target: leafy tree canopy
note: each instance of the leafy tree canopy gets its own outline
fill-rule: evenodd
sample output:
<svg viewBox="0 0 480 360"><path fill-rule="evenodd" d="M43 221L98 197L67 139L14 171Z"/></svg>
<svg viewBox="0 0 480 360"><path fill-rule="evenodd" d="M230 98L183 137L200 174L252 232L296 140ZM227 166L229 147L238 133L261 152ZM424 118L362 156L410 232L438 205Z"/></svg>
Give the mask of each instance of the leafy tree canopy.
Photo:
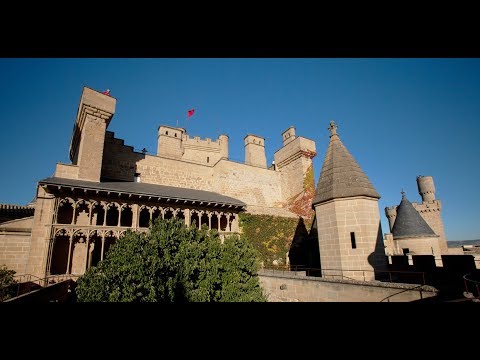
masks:
<svg viewBox="0 0 480 360"><path fill-rule="evenodd" d="M17 282L14 278L16 271L9 269L3 264L0 268L0 301L4 301L14 296L15 296L16 290L14 286Z"/></svg>
<svg viewBox="0 0 480 360"><path fill-rule="evenodd" d="M168 220L159 219L152 224L148 233L137 233L129 231L111 247L104 260L96 267L92 267L80 278L76 289L78 301L87 302L191 302L229 301L240 302L266 301L259 283L257 272L258 268L256 252L246 238L239 236L227 237L222 245L217 231L208 231L205 227L200 230L195 226L186 227L183 221L175 218Z"/></svg>

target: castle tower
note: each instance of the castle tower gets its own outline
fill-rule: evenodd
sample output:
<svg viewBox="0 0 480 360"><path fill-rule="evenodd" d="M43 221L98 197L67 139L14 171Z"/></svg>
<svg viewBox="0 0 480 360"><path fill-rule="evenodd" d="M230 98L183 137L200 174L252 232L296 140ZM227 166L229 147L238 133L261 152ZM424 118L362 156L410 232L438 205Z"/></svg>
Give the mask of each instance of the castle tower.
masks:
<svg viewBox="0 0 480 360"><path fill-rule="evenodd" d="M417 183L419 194L420 194L422 198L422 202L431 202L435 200L435 189L433 179L431 176L417 176Z"/></svg>
<svg viewBox="0 0 480 360"><path fill-rule="evenodd" d="M274 153L274 158L276 169L281 175L283 196L287 204L287 208L291 211L301 216L311 217L312 213L312 209L311 205L315 190L313 167L313 163L312 159L316 156L316 149L315 142L309 139L302 137L297 137L295 133L295 128L292 126L285 130L282 134L283 147Z"/></svg>
<svg viewBox="0 0 480 360"><path fill-rule="evenodd" d="M419 193L422 198L422 204L413 203L413 205L422 217L439 237L438 241L442 254L448 254L448 248L441 212L442 206L441 201L435 198L435 189L433 177L429 176L417 176L417 184Z"/></svg>
<svg viewBox="0 0 480 360"><path fill-rule="evenodd" d="M286 130L282 133L282 135L283 145L285 146L295 139L296 138L295 131L295 127L291 126Z"/></svg>
<svg viewBox="0 0 480 360"><path fill-rule="evenodd" d="M266 168L267 167L265 151L265 142L264 138L253 134L249 134L244 138L245 146L245 164L250 165Z"/></svg>
<svg viewBox="0 0 480 360"><path fill-rule="evenodd" d="M221 159L223 159L228 160L229 154L229 139L228 135L223 134L219 136L220 148L220 155Z"/></svg>
<svg viewBox="0 0 480 360"><path fill-rule="evenodd" d="M441 252L438 240L439 236L435 233L406 197L402 190L402 198L401 202L396 209L396 219L393 226L392 231L395 249L397 254L404 254L411 253L417 255L440 255Z"/></svg>
<svg viewBox="0 0 480 360"><path fill-rule="evenodd" d="M441 254L449 254L443 223L441 216L441 210L442 206L441 201L435 198L435 188L432 176L417 176L417 181L418 191L422 198L422 202L420 204L415 202L411 203L413 207L438 237L437 241ZM398 207L399 206L385 207L385 213L389 221L390 229L391 233L393 231L393 227L397 217Z"/></svg>
<svg viewBox="0 0 480 360"><path fill-rule="evenodd" d="M161 125L158 129L158 139L157 156L163 156L170 157L180 159L182 156L184 151L183 148L183 136L185 132L185 129Z"/></svg>
<svg viewBox="0 0 480 360"><path fill-rule="evenodd" d="M78 165L78 179L98 182L100 181L105 135L106 130L115 112L116 99L108 95L103 94L84 86L81 97L70 145L70 159L74 165Z"/></svg>
<svg viewBox="0 0 480 360"><path fill-rule="evenodd" d="M385 213L389 222L389 227L391 233L392 230L396 219L397 213L396 207L386 207L385 209Z"/></svg>
<svg viewBox="0 0 480 360"><path fill-rule="evenodd" d="M386 265L386 260L383 243L378 203L380 196L358 164L343 144L336 132L337 126L331 120L329 128L331 134L329 144L322 168L313 203L316 215L321 267L324 271L324 276L335 275L341 275L360 280L371 280L375 278L374 270L383 270Z"/></svg>

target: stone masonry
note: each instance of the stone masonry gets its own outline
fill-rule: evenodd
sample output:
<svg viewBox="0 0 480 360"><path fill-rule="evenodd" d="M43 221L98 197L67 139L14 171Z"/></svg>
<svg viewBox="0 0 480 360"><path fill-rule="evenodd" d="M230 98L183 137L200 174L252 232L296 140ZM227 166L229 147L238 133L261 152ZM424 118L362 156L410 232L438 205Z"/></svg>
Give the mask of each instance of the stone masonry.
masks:
<svg viewBox="0 0 480 360"><path fill-rule="evenodd" d="M426 222L438 237L429 241L433 244L428 245L424 244L420 245L418 241L410 242L404 240L400 243L394 244L395 240L391 239L385 235L385 243L389 253L402 254L402 248L416 249L418 254L423 254L427 255L432 254L432 247L436 255L442 254L447 255L449 252L441 213L442 205L440 200L435 198L435 190L433 178L430 176L417 176L417 182L418 190L422 199L421 203L411 202L414 208ZM397 211L398 205L385 208L385 213L389 222L390 232L393 229L397 215Z"/></svg>
<svg viewBox="0 0 480 360"><path fill-rule="evenodd" d="M259 274L260 283L269 302L409 302L436 296L438 291L431 286L425 285L420 287L415 284L404 284L381 282L371 282L333 278L304 276L290 272L284 272L276 270L261 270Z"/></svg>
<svg viewBox="0 0 480 360"><path fill-rule="evenodd" d="M160 125L157 132L158 146L156 155L137 152L107 129L117 108L115 98L85 87L80 100L70 146L70 164L57 163L54 175L39 182L27 262L25 272L41 277L51 274L80 274L103 257L109 246L130 227L138 231L145 231L149 221L158 218L182 217L187 225L195 224L217 229L223 234L238 232L238 211L289 217L312 216L311 203L314 193L312 158L316 155L315 142L295 134L295 128L291 127L283 133L283 146L275 154L276 166L267 168L265 152L265 138L250 134L245 137L245 164L229 160L228 136L222 133L217 139L190 137L184 128ZM167 196L147 196L132 189L183 194L175 189L197 190L196 195L218 200L198 201L193 198L171 199ZM119 190L115 184L126 184L125 191Z"/></svg>
<svg viewBox="0 0 480 360"><path fill-rule="evenodd" d="M367 273L367 280L376 279L376 272L386 270L386 264L378 204L379 195L356 161L343 144L338 136L335 123L331 121L329 126L330 134L330 141L324 161L313 201L315 212L320 255L321 270L337 271L339 276L344 276L354 279L364 278Z"/></svg>
<svg viewBox="0 0 480 360"><path fill-rule="evenodd" d="M27 261L30 247L31 230L33 221L33 216L31 217L27 217L20 219L8 221L0 224L0 266L4 265L9 269L13 270L21 274L25 272L25 265Z"/></svg>

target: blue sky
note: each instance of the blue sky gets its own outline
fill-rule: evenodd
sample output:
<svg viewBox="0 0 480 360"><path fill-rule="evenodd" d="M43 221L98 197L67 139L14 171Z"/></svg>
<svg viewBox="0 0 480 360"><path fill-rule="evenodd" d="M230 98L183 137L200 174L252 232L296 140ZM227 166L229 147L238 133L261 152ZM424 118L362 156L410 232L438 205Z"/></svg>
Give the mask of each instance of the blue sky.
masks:
<svg viewBox="0 0 480 360"><path fill-rule="evenodd" d="M434 177L437 198L441 199L443 207L442 214L448 240L480 239L480 192L478 187L480 144L480 59L219 59L0 59L0 159L3 171L0 180L0 203L26 204L34 197L37 180L53 175L56 161L69 163L68 153L71 134L83 85L102 91L108 88L117 100L116 113L108 129L139 151L144 147L152 153L156 152L157 128L161 124L186 126L189 135L215 138L223 132L230 137L230 159L244 161L243 137L249 132L265 137L268 164L272 161L274 152L281 147L281 133L291 125L296 127L297 135L315 140L318 154L314 160L315 181L317 182L329 140L328 124L331 119L339 124L338 132L343 142L358 162L382 197L379 202L383 232L389 231L383 208L400 203L402 187L411 202L420 200L416 185L416 175L429 175ZM195 108L195 115L186 123L186 110Z"/></svg>

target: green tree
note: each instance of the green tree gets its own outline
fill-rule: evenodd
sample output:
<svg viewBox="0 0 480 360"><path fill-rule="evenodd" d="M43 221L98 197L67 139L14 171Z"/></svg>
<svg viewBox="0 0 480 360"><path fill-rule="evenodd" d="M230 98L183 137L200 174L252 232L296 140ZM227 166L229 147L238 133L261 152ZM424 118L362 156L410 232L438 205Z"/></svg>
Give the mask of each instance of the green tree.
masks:
<svg viewBox="0 0 480 360"><path fill-rule="evenodd" d="M16 288L14 285L18 283L14 278L16 271L8 269L4 264L0 268L0 301L4 301L16 295Z"/></svg>
<svg viewBox="0 0 480 360"><path fill-rule="evenodd" d="M187 228L182 220L173 219L155 221L147 234L134 233L130 231L111 248L106 257L97 267L92 267L79 279L76 290L79 301L149 302L224 301L265 301L258 279L257 272L256 252L246 239L237 236L228 238L221 244L218 232L208 231L205 227L200 230L195 226Z"/></svg>
<svg viewBox="0 0 480 360"><path fill-rule="evenodd" d="M220 301L231 302L253 302L266 301L259 284L257 273L259 266L257 252L246 238L237 235L233 235L226 238L222 248L221 265L221 291Z"/></svg>

